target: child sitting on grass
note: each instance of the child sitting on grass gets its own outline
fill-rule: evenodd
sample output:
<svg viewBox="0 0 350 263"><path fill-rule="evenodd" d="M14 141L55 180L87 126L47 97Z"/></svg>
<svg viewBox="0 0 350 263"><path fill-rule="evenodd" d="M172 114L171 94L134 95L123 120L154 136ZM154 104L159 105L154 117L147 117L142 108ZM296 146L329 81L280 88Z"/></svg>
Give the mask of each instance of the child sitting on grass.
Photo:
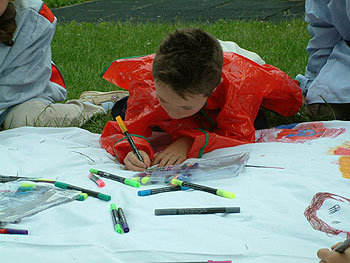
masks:
<svg viewBox="0 0 350 263"><path fill-rule="evenodd" d="M57 67L51 62L51 42L55 32L57 20L45 3L40 0L10 0L0 0L0 128L5 129L15 128L23 126L51 126L55 127L80 126L97 114L105 114L108 109L108 102L128 92L122 91L114 91L106 93L96 92L84 92L79 100L71 100L65 103L56 103L66 99L67 92L63 78Z"/></svg>
<svg viewBox="0 0 350 263"><path fill-rule="evenodd" d="M104 78L122 88L128 90L130 95L126 105L125 123L143 159L144 163L137 158L116 122L111 121L106 124L100 139L101 146L118 158L120 162L125 164L126 169L141 171L152 165L165 166L182 163L186 158L199 157L204 153L220 148L231 147L255 141L255 129L254 125L261 106L287 117L296 114L302 105L302 97L301 90L295 81L282 71L271 65L260 65L251 60L232 52L223 52L218 40L210 34L199 29L177 30L166 38L160 46L156 54L142 57L116 60L111 65L103 74ZM170 145L162 151L154 155L154 151L147 139L155 128L159 129L171 135ZM117 102L118 107L124 105Z"/></svg>

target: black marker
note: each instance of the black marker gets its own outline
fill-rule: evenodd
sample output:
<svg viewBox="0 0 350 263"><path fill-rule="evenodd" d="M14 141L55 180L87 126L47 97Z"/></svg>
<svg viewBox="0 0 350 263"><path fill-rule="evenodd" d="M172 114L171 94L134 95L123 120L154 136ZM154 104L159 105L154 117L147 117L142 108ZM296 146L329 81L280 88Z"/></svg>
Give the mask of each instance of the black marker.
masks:
<svg viewBox="0 0 350 263"><path fill-rule="evenodd" d="M173 208L159 209L155 209L155 215L177 215L196 214L204 214L225 213L240 213L240 207L211 207L209 208Z"/></svg>
<svg viewBox="0 0 350 263"><path fill-rule="evenodd" d="M350 238L346 240L341 244L339 245L333 250L339 253L344 253L346 249L348 249L350 246Z"/></svg>

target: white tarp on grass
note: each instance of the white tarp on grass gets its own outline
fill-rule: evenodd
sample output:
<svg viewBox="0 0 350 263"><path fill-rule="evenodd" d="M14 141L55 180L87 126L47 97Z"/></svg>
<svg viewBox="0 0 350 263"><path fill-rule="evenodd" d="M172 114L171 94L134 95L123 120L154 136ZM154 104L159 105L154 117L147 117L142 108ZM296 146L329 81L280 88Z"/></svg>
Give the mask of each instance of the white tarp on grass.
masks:
<svg viewBox="0 0 350 263"><path fill-rule="evenodd" d="M298 263L317 262L316 251L322 247L328 247L346 238L350 231L350 191L349 166L350 122L329 122L302 124L290 129L278 129L257 131L257 143L217 150L207 154L202 158L208 158L250 151L249 165L280 167L284 169L247 167L235 178L205 181L204 185L236 193L236 199L228 199L198 191L181 191L142 197L137 195L137 191L162 186L158 185L141 186L140 190L105 178L106 187L100 189L88 177L89 169L93 168L127 177L133 176L134 172L123 170L106 151L99 147L99 135L77 128L36 128L26 127L0 132L0 175L11 175L48 178L112 195L112 201L106 202L90 197L84 201L74 201L50 208L32 216L23 218L18 224L6 224L7 228L27 229L30 235L0 235L0 246L1 262L51 263L86 262L184 262L212 260L231 260L235 262L253 263L289 262ZM220 206L241 206L241 214L154 216L154 208L215 207ZM130 228L130 233L117 234L113 228L109 206L112 202L123 208Z"/></svg>

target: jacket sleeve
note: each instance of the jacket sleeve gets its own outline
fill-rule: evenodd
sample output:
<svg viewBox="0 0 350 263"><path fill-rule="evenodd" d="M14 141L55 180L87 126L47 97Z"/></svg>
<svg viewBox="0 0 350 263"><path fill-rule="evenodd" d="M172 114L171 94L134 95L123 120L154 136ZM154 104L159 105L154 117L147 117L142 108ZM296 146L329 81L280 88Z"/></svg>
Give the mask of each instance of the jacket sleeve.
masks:
<svg viewBox="0 0 350 263"><path fill-rule="evenodd" d="M275 112L285 117L288 117L296 114L300 109L302 105L302 90L298 85L296 80L291 79L288 75L274 66L265 64L261 66L261 68L257 77L258 89L262 92L263 98L261 105L265 108Z"/></svg>
<svg viewBox="0 0 350 263"><path fill-rule="evenodd" d="M102 133L100 138L100 142L101 146L105 149L111 154L117 157L120 163L124 163L124 159L126 156L132 149L129 143L119 127L118 123L115 121L108 121ZM143 122L132 122L132 123L125 121L125 124L128 128L128 130L138 150L142 150L146 152L149 156L152 161L154 152L149 142L146 138L150 136L152 132L151 128L143 125ZM132 131L136 129L138 134L134 134Z"/></svg>

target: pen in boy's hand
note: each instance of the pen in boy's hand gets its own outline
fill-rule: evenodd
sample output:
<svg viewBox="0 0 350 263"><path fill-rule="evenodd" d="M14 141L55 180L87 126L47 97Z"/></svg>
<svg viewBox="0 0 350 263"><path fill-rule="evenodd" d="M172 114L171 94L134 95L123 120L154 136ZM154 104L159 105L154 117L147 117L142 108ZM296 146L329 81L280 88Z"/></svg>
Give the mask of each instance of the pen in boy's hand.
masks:
<svg viewBox="0 0 350 263"><path fill-rule="evenodd" d="M119 116L117 116L116 119L120 128L127 139L134 153L140 161L144 162L144 161L134 142L131 137L131 136L128 131L121 117Z"/></svg>
<svg viewBox="0 0 350 263"><path fill-rule="evenodd" d="M334 247L334 251L341 253L344 253L346 249L348 249L350 246L350 238L346 240L335 248Z"/></svg>

